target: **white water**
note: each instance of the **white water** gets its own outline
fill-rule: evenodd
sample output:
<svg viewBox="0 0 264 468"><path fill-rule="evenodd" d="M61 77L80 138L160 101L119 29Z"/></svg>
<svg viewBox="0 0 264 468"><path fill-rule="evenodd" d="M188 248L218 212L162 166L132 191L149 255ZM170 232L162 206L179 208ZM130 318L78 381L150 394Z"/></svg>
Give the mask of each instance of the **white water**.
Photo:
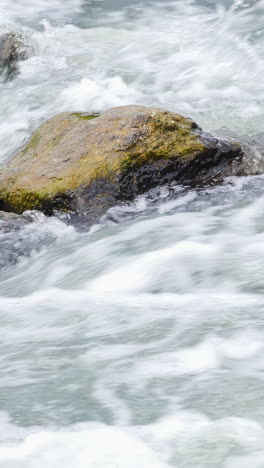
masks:
<svg viewBox="0 0 264 468"><path fill-rule="evenodd" d="M79 233L59 220L36 216L36 222L19 231L0 234L1 261L15 258L18 262L0 270L0 316L1 330L0 353L0 468L7 468L169 468L264 468L264 404L264 176L229 178L222 186L193 190L177 186L170 190L164 187L138 199L132 204L116 208L88 233ZM19 76L11 83L0 82L0 134L1 162L10 157L39 123L49 116L64 110L100 111L111 106L133 103L160 105L189 115L205 128L220 136L233 137L250 147L249 168L263 170L264 68L263 1L211 1L181 0L159 3L110 1L83 4L76 0L37 1L21 0L14 2L2 0L0 7L1 30L22 30L34 51L31 58L21 64Z"/></svg>

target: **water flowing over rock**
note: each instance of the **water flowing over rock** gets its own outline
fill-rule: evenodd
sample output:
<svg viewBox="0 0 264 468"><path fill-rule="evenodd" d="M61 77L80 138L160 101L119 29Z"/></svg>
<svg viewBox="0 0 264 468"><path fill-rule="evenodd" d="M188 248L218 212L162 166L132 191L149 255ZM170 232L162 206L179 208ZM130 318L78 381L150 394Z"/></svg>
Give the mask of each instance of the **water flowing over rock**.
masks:
<svg viewBox="0 0 264 468"><path fill-rule="evenodd" d="M25 239L23 242L23 234L20 233L32 222L32 217L25 215L19 215L12 213L8 213L0 211L0 270L11 264L15 264L21 255L21 251L26 252L25 245ZM24 235L24 239L28 238L28 236Z"/></svg>
<svg viewBox="0 0 264 468"><path fill-rule="evenodd" d="M12 231L18 230L22 228L26 225L33 221L32 220L29 215L19 215L12 213L4 212L0 211L0 234L6 233Z"/></svg>
<svg viewBox="0 0 264 468"><path fill-rule="evenodd" d="M29 56L29 49L24 40L22 34L16 33L6 33L0 36L0 75L3 75L6 80L10 80L14 78L18 73L18 62L22 60L27 60Z"/></svg>
<svg viewBox="0 0 264 468"><path fill-rule="evenodd" d="M132 200L136 196L154 187L175 181L186 182L198 182L223 175L229 175L237 171L242 157L241 148L236 144L228 144L202 132L201 128L191 120L174 113L161 109L138 106L126 106L111 109L99 116L80 113L62 113L49 120L37 129L22 151L13 158L0 172L0 209L21 213L27 209L38 209L49 215L53 214L56 210L87 216L92 220L98 219L106 210L120 201Z"/></svg>

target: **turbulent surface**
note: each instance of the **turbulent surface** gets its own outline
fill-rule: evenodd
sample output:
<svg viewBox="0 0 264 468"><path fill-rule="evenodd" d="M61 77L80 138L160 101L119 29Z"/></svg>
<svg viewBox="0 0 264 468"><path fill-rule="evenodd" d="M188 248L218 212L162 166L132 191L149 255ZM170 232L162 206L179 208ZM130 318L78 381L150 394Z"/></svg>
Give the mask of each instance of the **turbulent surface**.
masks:
<svg viewBox="0 0 264 468"><path fill-rule="evenodd" d="M0 260L10 257L13 263L0 271L0 311L1 331L0 354L0 468L88 468L172 467L185 468L262 468L264 464L263 438L264 434L264 360L264 295L264 176L230 178L222 186L193 190L178 186L161 188L137 199L133 204L113 208L90 232L80 232L58 220L31 213L34 222L13 232L0 232ZM248 157L250 166L262 170L264 84L263 79L263 1L210 1L182 0L166 2L101 2L61 1L1 0L1 30L23 31L32 42L34 56L21 64L19 76L11 83L0 82L0 134L1 162L10 157L38 124L51 115L63 110L98 111L114 105L136 103L162 106L187 114L204 127L220 136L232 136L251 147Z"/></svg>

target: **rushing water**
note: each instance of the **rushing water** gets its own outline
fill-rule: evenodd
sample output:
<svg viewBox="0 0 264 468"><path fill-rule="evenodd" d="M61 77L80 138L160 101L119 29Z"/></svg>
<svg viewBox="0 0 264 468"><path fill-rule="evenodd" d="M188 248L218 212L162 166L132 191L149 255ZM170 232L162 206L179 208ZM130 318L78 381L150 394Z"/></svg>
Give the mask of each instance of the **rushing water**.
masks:
<svg viewBox="0 0 264 468"><path fill-rule="evenodd" d="M0 353L0 468L203 468L264 468L264 462L264 175L230 178L220 186L193 190L175 185L170 189L161 187L125 206L116 207L88 232L79 232L59 220L34 214L36 221L19 231L0 233L0 248L3 264L10 259L18 261L0 270L0 316L1 330ZM11 157L38 124L48 117L63 110L99 111L112 106L134 103L162 106L186 114L217 135L236 138L248 148L249 170L263 172L264 123L264 61L263 0L172 0L168 2L113 0L83 2L79 0L0 0L0 30L22 31L33 49L32 57L20 66L20 75L12 82L0 82L0 145L2 162Z"/></svg>

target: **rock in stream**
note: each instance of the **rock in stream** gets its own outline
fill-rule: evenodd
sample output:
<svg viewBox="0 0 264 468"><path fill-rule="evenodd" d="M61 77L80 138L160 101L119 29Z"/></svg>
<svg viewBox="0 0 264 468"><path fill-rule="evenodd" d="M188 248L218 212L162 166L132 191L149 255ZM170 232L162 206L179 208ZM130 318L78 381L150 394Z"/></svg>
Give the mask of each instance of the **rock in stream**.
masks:
<svg viewBox="0 0 264 468"><path fill-rule="evenodd" d="M18 66L19 61L23 61L28 59L29 55L29 48L24 39L22 34L10 32L11 33L6 33L0 36L0 74L8 81L13 79L17 75L19 71Z"/></svg>
<svg viewBox="0 0 264 468"><path fill-rule="evenodd" d="M138 106L125 106L108 110L99 116L82 113L62 113L50 119L38 128L22 150L5 166L0 171L0 209L21 214L24 210L37 209L50 216L57 211L67 212L75 215L88 216L92 223L105 213L107 209L122 201L128 201L152 188L175 181L183 183L198 183L237 173L240 169L243 155L240 145L221 141L204 132L196 123L189 119L163 109Z"/></svg>

